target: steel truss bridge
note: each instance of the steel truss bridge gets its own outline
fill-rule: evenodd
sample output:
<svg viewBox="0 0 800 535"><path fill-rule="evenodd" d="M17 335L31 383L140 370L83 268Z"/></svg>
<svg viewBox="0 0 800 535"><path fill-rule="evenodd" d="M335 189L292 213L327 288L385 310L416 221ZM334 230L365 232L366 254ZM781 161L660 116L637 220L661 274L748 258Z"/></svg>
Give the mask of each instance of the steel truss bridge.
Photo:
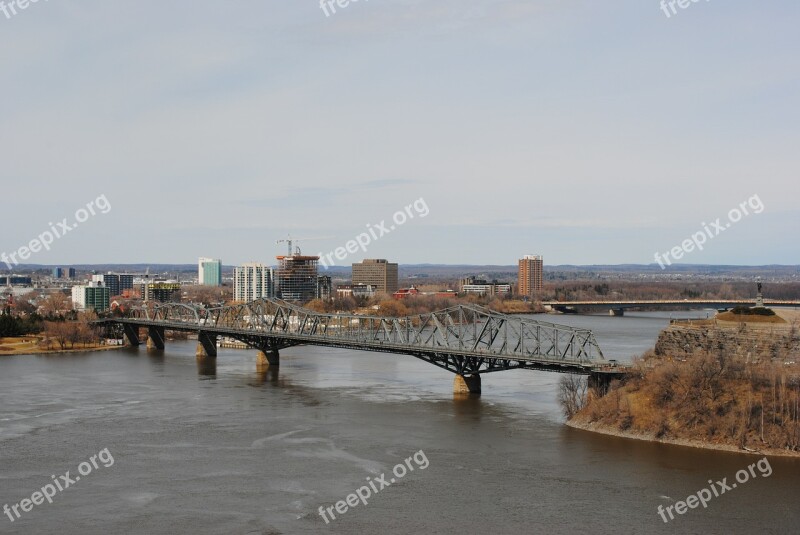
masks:
<svg viewBox="0 0 800 535"><path fill-rule="evenodd" d="M198 358L217 357L217 340L221 337L232 338L260 351L259 365L279 365L279 350L300 345L312 345L410 355L456 374L456 383L463 382L469 392L480 392L480 374L517 369L527 369L588 375L596 381L607 382L623 372L606 360L591 331L498 313L482 307L461 305L435 312L402 318L343 314L320 313L277 299L261 299L249 303L212 308L187 304L165 303L133 308L127 317L112 317L96 320L99 325L121 326L130 343L138 347L140 328L148 329L148 347L164 349L166 331L180 331L198 334Z"/></svg>

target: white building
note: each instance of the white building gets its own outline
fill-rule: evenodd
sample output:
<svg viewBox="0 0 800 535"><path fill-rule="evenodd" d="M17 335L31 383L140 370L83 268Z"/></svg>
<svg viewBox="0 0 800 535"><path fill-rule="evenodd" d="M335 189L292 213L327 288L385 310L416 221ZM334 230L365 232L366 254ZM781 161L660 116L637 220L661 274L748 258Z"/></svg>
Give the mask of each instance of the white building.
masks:
<svg viewBox="0 0 800 535"><path fill-rule="evenodd" d="M377 292L377 286L365 284L351 284L347 285L338 285L336 291L338 297L346 297L351 296L355 298L370 298L375 296Z"/></svg>
<svg viewBox="0 0 800 535"><path fill-rule="evenodd" d="M274 297L275 293L274 288L274 273L272 268L258 263L247 263L239 267L234 268L234 301L247 302L262 298Z"/></svg>

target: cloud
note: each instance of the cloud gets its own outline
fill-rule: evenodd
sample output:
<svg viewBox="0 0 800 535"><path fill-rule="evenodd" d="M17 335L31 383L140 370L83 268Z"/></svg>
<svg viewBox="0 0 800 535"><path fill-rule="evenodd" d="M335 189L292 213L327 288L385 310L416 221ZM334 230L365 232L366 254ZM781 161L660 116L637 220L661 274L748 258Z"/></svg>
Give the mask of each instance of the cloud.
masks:
<svg viewBox="0 0 800 535"><path fill-rule="evenodd" d="M367 192L372 193L392 189L398 186L403 186L417 183L417 181L408 179L376 179L351 184L332 187L300 187L286 188L280 193L273 196L254 199L243 199L238 202L242 204L254 207L283 207L319 205L345 200L346 196L361 195Z"/></svg>

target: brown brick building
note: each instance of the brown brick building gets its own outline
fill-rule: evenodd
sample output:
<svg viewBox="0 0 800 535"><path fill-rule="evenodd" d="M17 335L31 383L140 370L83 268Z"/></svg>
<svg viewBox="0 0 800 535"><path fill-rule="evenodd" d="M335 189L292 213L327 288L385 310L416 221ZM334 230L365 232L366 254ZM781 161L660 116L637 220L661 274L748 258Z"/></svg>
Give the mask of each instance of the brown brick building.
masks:
<svg viewBox="0 0 800 535"><path fill-rule="evenodd" d="M359 263L352 264L352 281L353 285L363 284L375 286L377 292L383 292L392 294L398 290L398 264L394 263L390 263L384 259L366 259Z"/></svg>
<svg viewBox="0 0 800 535"><path fill-rule="evenodd" d="M535 293L543 291L543 258L539 255L525 255L519 262L519 294L523 296L533 297Z"/></svg>

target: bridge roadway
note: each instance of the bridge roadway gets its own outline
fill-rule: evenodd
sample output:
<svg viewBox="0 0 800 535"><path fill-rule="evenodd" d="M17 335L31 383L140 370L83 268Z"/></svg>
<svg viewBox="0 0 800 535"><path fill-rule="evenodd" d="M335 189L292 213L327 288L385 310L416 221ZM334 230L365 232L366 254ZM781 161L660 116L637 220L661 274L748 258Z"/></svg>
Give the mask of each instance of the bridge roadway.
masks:
<svg viewBox="0 0 800 535"><path fill-rule="evenodd" d="M260 299L250 303L215 308L169 303L136 308L127 317L106 317L95 322L108 327L120 326L133 347L140 345L140 330L146 328L148 349L164 349L166 330L198 334L198 359L216 359L218 337L226 337L238 340L259 351L257 364L262 368L279 365L279 350L298 345L314 345L386 353L410 355L456 374L455 391L463 393L480 393L480 374L515 369L527 369L588 375L594 386L606 387L610 380L623 374L625 369L605 359L591 331L497 313L481 307L461 305L440 311L403 318L318 313L278 299Z"/></svg>
<svg viewBox="0 0 800 535"><path fill-rule="evenodd" d="M557 301L548 301L541 303L546 307L561 311L573 310L579 307L586 309L608 309L612 315L622 316L625 308L671 308L675 307L692 308L707 308L726 309L738 306L755 306L755 300L712 300L685 299L681 300L639 300L593 301L588 300L563 302ZM800 307L800 301L794 300L763 300L764 307Z"/></svg>

